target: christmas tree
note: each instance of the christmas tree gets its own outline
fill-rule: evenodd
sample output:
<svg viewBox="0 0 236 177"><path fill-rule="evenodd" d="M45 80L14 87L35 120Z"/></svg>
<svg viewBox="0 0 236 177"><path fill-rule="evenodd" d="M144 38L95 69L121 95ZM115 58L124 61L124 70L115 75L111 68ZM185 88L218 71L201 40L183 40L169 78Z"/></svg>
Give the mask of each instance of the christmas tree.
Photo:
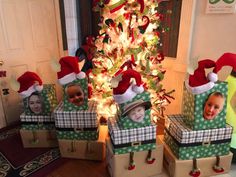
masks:
<svg viewBox="0 0 236 177"><path fill-rule="evenodd" d="M112 78L116 73L120 72L126 68L133 68L141 74L144 86L152 95L153 114L157 113L162 116L166 105L174 98L170 94L174 91L166 92L161 83L164 78L165 70L162 66L162 61L164 60L164 56L161 50L161 45L160 34L164 31L161 23L163 19L163 14L161 14L158 5L161 1L155 0L93 0L93 10L99 12L100 12L100 22L99 24L100 30L95 42L97 49L96 55L93 59L94 68L91 77L91 81L93 85L93 96L100 104L100 114L114 114L116 110L114 102L112 98L112 83L110 82Z"/></svg>

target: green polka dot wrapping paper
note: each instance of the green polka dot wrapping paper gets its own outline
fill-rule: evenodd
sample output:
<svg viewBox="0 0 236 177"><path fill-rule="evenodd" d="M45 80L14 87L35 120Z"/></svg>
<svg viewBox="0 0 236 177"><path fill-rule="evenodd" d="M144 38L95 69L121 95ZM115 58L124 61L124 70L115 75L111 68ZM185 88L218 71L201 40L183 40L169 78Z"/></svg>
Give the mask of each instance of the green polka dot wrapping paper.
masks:
<svg viewBox="0 0 236 177"><path fill-rule="evenodd" d="M123 127L125 129L136 128L143 127L151 125L151 110L149 109L145 111L145 116L143 121L141 122L135 122L131 120L131 119L126 116L121 116L118 118L118 122L122 128ZM119 105L119 112L122 114L124 112L124 108L126 105L138 100L149 101L150 101L150 93L146 92L140 93L142 94L137 94L132 100L125 103Z"/></svg>
<svg viewBox="0 0 236 177"><path fill-rule="evenodd" d="M208 91L201 94L197 94L195 95L190 92L186 89L185 85L184 83L183 97L182 114L184 115L184 119L183 119L186 125L194 130L202 130L216 128L221 128L226 126L226 116L227 98L228 86L227 82L217 82L213 88ZM210 120L208 120L204 119L203 115L204 105L209 95L210 94L214 92L219 92L223 94L225 98L225 102L222 110L214 119Z"/></svg>
<svg viewBox="0 0 236 177"><path fill-rule="evenodd" d="M80 129L82 130L78 129L71 129L65 128L67 129L61 128L57 128L57 137L58 139L75 140L97 140L99 135L99 128L94 128Z"/></svg>
<svg viewBox="0 0 236 177"><path fill-rule="evenodd" d="M21 129L24 130L30 130L34 131L39 130L56 130L55 125L55 124L50 122L38 123L28 122L24 122L22 123L21 124Z"/></svg>
<svg viewBox="0 0 236 177"><path fill-rule="evenodd" d="M83 78L85 79L78 79L68 84L64 85L63 86L63 106L65 111L72 111L83 110L87 110L88 108L88 82L87 78ZM77 106L77 105L70 102L69 103L69 98L67 93L66 91L68 86L73 85L71 84L79 85L81 88L84 95L83 104L79 106Z"/></svg>
<svg viewBox="0 0 236 177"><path fill-rule="evenodd" d="M232 135L232 128L229 124L224 128L220 128L204 130L192 130L184 124L183 119L183 115L179 114L174 115L168 115L168 123L165 130L164 137L165 142L170 148L177 158L181 160L189 160L195 158L199 158L210 157L218 155L220 156L229 154L231 137Z"/></svg>
<svg viewBox="0 0 236 177"><path fill-rule="evenodd" d="M36 115L38 116L43 115L50 116L52 112L57 105L58 103L56 95L56 86L53 84L44 84L43 86L43 90L40 92L35 92L31 95L36 94L37 94L39 98L40 102L41 111L38 113L35 112L30 105L29 101L30 103L31 96L28 97L23 99L24 109L25 116L26 115Z"/></svg>

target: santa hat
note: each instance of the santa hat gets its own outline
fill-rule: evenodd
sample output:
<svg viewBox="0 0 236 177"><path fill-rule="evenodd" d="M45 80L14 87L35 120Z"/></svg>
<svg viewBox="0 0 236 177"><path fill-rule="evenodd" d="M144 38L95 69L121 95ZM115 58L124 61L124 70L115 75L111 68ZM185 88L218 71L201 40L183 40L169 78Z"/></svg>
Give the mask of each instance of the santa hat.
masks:
<svg viewBox="0 0 236 177"><path fill-rule="evenodd" d="M118 85L115 87L113 87L113 97L115 101L119 104L121 104L129 101L133 99L138 93L142 93L144 90L142 83L141 76L138 72L132 69L127 69L127 70L120 73L114 78L112 79L120 78L120 80L118 80ZM136 83L131 82L131 79L134 78Z"/></svg>
<svg viewBox="0 0 236 177"><path fill-rule="evenodd" d="M36 73L27 71L17 79L20 85L20 90L19 88L18 92L23 98L29 97L33 92L40 91L38 92L42 91L43 88L42 81L38 75Z"/></svg>
<svg viewBox="0 0 236 177"><path fill-rule="evenodd" d="M216 65L213 71L213 72L217 74L221 69L224 66L231 66L232 68L232 73L235 74L236 72L236 54L230 53L225 53L216 61Z"/></svg>
<svg viewBox="0 0 236 177"><path fill-rule="evenodd" d="M198 62L198 67L194 72L194 74L189 76L189 81L188 79L185 83L187 89L194 94L200 94L205 92L209 90L215 86L214 81L215 83L218 79L217 74L213 73L209 73L207 77L206 76L205 72L205 68L212 68L216 66L215 62L209 59L205 59Z"/></svg>
<svg viewBox="0 0 236 177"><path fill-rule="evenodd" d="M61 66L61 71L59 72L57 72L58 80L61 85L64 85L74 81L74 80L78 79L82 79L86 77L86 74L83 72L79 70L78 61L78 57L68 56L64 57L62 57L59 62Z"/></svg>

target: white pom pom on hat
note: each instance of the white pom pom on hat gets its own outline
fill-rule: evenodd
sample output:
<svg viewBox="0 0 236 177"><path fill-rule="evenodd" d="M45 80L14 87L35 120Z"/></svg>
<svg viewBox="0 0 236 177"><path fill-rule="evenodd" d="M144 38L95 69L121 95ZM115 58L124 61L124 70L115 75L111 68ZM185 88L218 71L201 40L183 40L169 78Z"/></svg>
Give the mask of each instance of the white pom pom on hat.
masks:
<svg viewBox="0 0 236 177"><path fill-rule="evenodd" d="M131 69L127 69L127 70L120 73L122 76L121 80L119 82L117 87L115 88L113 88L113 97L115 101L119 104L121 104L130 101L138 94L143 92L144 90L143 84L142 82L140 73L130 68ZM135 81L135 83L134 83L131 81L132 77Z"/></svg>
<svg viewBox="0 0 236 177"><path fill-rule="evenodd" d="M20 85L20 89L19 87L18 93L24 98L29 97L32 93L37 91L40 92L43 90L43 84L41 79L37 74L33 72L27 71L17 79L17 80Z"/></svg>
<svg viewBox="0 0 236 177"><path fill-rule="evenodd" d="M86 78L86 74L83 72L79 70L78 61L78 57L68 56L64 57L62 57L59 62L61 66L61 71L57 72L58 80L58 82L62 85L68 84L68 83L72 82L77 79L82 79Z"/></svg>
<svg viewBox="0 0 236 177"><path fill-rule="evenodd" d="M209 74L207 78L205 72L206 67L207 68L211 68L215 67L215 62L209 59L205 59L207 60L202 60L198 62L198 67L194 72L191 76L190 74L188 81L185 82L185 84L188 90L194 94L200 94L209 90L214 87L214 82L218 81L216 80L218 79L216 74L214 73Z"/></svg>
<svg viewBox="0 0 236 177"><path fill-rule="evenodd" d="M198 67L194 72L194 74L189 76L189 80L186 81L185 84L188 90L189 90L194 94L200 94L205 92L209 90L215 86L215 83L218 79L218 73L222 68L224 66L231 66L233 72L236 72L236 54L232 53L225 53L215 62L213 61L208 59L204 60L198 62ZM211 68L214 67L213 71L208 74L206 78L205 76L205 68Z"/></svg>

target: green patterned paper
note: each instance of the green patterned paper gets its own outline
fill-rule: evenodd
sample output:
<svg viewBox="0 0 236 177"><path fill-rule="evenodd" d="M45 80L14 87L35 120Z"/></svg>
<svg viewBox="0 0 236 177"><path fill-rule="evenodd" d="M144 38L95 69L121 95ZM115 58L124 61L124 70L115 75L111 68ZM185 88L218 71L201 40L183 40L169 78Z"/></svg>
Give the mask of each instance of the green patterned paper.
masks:
<svg viewBox="0 0 236 177"><path fill-rule="evenodd" d="M145 114L144 121L139 123L133 121L126 116L124 117L119 117L118 119L118 123L123 129L138 128L148 126L152 125L151 124L151 110L149 109L145 111ZM119 108L121 113L121 115L124 110L125 105L129 104L137 100L143 99L141 100L146 101L150 101L150 93L149 93L145 91L144 93L138 94L130 101L119 105Z"/></svg>
<svg viewBox="0 0 236 177"><path fill-rule="evenodd" d="M56 94L56 89L54 84L45 84L44 83L42 92L36 92L38 95L40 99L42 110L42 112L37 114L32 111L29 104L29 99L31 99L31 96L28 97L23 99L24 109L25 116L26 115L51 115L52 112L57 105L58 104Z"/></svg>
<svg viewBox="0 0 236 177"><path fill-rule="evenodd" d="M66 111L72 111L83 110L87 110L88 108L88 83L87 78L83 78L85 79L78 79L74 81L71 83L64 85L63 88L64 93L63 96L63 109ZM68 95L66 93L66 89L69 84L76 84L80 85L84 93L84 101L83 105L79 106L76 105L68 101Z"/></svg>
<svg viewBox="0 0 236 177"><path fill-rule="evenodd" d="M184 116L184 121L187 126L194 130L202 130L216 128L222 128L226 126L226 110L227 96L228 86L226 82L217 82L213 88L208 91L201 94L197 94L195 95L191 93L187 90L185 86L184 85L183 98L183 110L182 112ZM203 116L203 114L204 104L209 94L210 94L214 92L221 92L224 96L226 100L223 109L214 119L210 120L205 120Z"/></svg>
<svg viewBox="0 0 236 177"><path fill-rule="evenodd" d="M36 124L30 124L26 123L28 124L21 124L21 129L26 130L53 130L55 129L55 125L54 123L50 124L44 124L40 123Z"/></svg>
<svg viewBox="0 0 236 177"><path fill-rule="evenodd" d="M99 131L95 130L96 131L58 131L57 129L57 137L58 139L75 140L97 140L99 135Z"/></svg>
<svg viewBox="0 0 236 177"><path fill-rule="evenodd" d="M156 143L149 143L151 144L146 144L137 146L133 146L120 148L114 148L112 145L113 151L113 153L116 154L125 154L131 152L146 151L156 149Z"/></svg>
<svg viewBox="0 0 236 177"><path fill-rule="evenodd" d="M165 143L167 144L178 159L183 160L190 160L194 158L201 158L210 157L218 155L220 156L229 154L230 146L230 142L218 144L202 145L187 147L179 147L172 137L165 133L164 138Z"/></svg>

